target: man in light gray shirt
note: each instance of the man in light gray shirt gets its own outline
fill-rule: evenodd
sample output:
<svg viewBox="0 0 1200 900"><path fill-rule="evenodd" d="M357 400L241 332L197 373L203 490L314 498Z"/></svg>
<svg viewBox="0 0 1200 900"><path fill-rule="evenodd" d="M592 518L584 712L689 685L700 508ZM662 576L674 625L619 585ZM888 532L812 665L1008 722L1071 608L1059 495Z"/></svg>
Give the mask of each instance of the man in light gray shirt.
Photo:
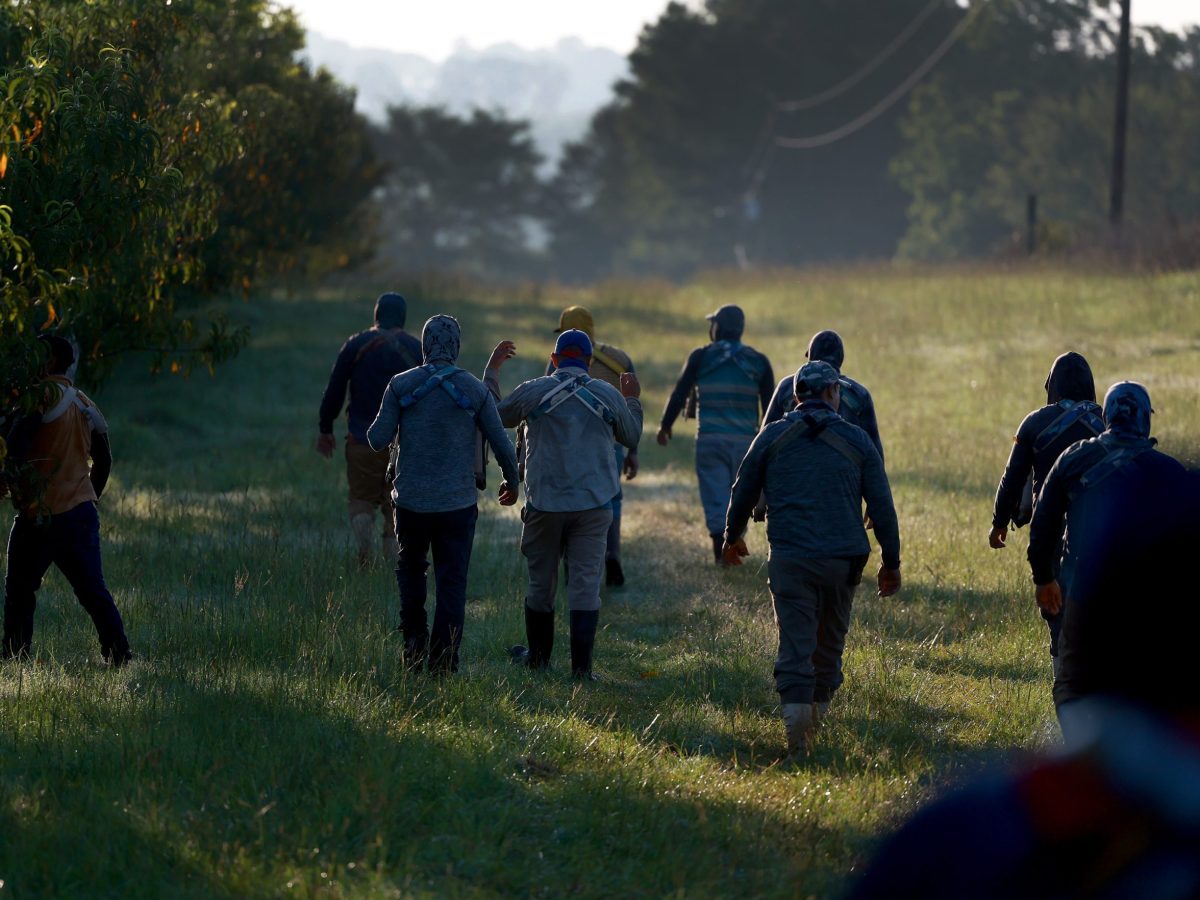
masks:
<svg viewBox="0 0 1200 900"><path fill-rule="evenodd" d="M638 381L632 373L622 374L620 391L588 374L592 356L592 343L584 332L570 328L559 335L553 357L555 373L522 383L507 398L500 400L499 368L516 350L511 341L502 342L493 353L483 380L498 401L499 418L507 428L527 423L525 488L527 501L523 513L522 553L528 561L529 581L525 604L528 647L514 648L514 657L535 669L548 667L553 646L555 601L559 562L565 557L570 573L568 588L573 676L589 679L600 604L600 588L613 500L620 492L620 472L612 448L614 439L630 450L635 449L641 436L643 416Z"/></svg>
<svg viewBox="0 0 1200 900"><path fill-rule="evenodd" d="M480 431L491 447L505 476L498 495L501 505L516 503L518 479L515 452L500 421L493 397L477 378L454 365L459 353L461 332L457 320L441 314L427 321L422 334L423 365L393 376L384 393L377 417L366 433L371 448L381 451L394 441L397 446L393 497L395 530L399 547L396 572L401 604L401 625L405 640L405 663L411 670L420 671L428 650L429 671L438 674L456 671L465 615L467 577L477 516L477 452ZM437 596L431 635L427 628L426 610L428 555L432 550Z"/></svg>

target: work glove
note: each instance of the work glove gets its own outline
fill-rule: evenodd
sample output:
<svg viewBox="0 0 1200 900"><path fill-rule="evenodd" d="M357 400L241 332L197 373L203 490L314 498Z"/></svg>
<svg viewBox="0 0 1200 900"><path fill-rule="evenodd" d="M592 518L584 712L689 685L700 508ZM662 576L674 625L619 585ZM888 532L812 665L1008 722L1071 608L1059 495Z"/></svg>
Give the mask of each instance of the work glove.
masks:
<svg viewBox="0 0 1200 900"><path fill-rule="evenodd" d="M743 564L742 559L750 555L744 539L740 539L731 545L727 542L724 543L722 550L722 560L724 564L731 566L739 566Z"/></svg>
<svg viewBox="0 0 1200 900"><path fill-rule="evenodd" d="M1054 580L1046 584L1037 586L1035 598L1039 608L1051 615L1056 615L1062 610L1063 598L1061 588L1058 582Z"/></svg>
<svg viewBox="0 0 1200 900"><path fill-rule="evenodd" d="M877 573L877 596L883 598L892 596L899 592L901 585L901 574L899 568L893 569L889 569L881 564Z"/></svg>

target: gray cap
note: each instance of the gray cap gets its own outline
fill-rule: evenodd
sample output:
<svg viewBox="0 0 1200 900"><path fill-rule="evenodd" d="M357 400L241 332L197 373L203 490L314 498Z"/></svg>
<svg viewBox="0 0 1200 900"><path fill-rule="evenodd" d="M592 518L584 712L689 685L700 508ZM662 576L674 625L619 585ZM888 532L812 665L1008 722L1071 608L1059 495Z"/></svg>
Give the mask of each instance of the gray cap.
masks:
<svg viewBox="0 0 1200 900"><path fill-rule="evenodd" d="M796 373L794 383L797 398L816 395L839 381L838 371L826 361L817 360L806 363Z"/></svg>

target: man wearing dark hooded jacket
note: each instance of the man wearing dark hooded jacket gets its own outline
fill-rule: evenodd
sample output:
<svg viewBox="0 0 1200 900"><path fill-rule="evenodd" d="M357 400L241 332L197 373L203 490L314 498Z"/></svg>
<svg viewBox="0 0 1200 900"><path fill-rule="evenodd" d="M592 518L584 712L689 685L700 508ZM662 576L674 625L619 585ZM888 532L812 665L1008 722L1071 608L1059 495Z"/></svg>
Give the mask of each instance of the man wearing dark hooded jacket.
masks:
<svg viewBox="0 0 1200 900"><path fill-rule="evenodd" d="M386 558L394 561L396 550L392 529L391 503L385 474L388 461L388 453L374 451L369 447L366 432L374 417L389 381L394 375L419 365L422 347L417 339L404 331L407 309L405 297L395 293L385 293L377 299L373 327L350 337L341 348L331 372L320 406L318 435L314 449L327 459L331 459L336 444L332 424L340 413L349 390L345 454L349 495L348 510L357 545L360 566L368 566L373 556L376 512L382 512L384 518L383 551Z"/></svg>
<svg viewBox="0 0 1200 900"><path fill-rule="evenodd" d="M527 453L525 475L526 505L522 513L523 524L521 550L528 563L529 581L525 599L525 617L528 646L513 647L513 657L538 670L548 666L551 659L559 565L564 559L571 573L567 589L570 612L570 647L573 677L592 679L592 661L600 607L600 588L613 500L620 491L620 470L612 448L614 439L630 450L635 449L641 436L643 414L637 377L628 371L620 377L620 390L588 375L593 356L590 338L581 330L567 329L559 335L552 358L554 373L524 382L497 404L500 417L506 427L526 426ZM485 373L485 382L496 398L500 397L499 369L516 352L514 343L505 341L496 346Z"/></svg>
<svg viewBox="0 0 1200 900"><path fill-rule="evenodd" d="M511 505L516 502L518 479L515 452L500 421L493 397L477 378L454 365L459 354L461 331L455 318L441 314L428 320L422 332L423 365L395 375L387 385L377 416L366 433L371 447L382 453L394 439L397 445L396 472L393 491L395 532L399 547L396 573L401 603L401 625L405 640L405 665L419 672L428 652L429 670L437 674L455 671L465 618L467 576L478 512L476 470L478 436L481 431L495 454L504 476L499 495L501 505ZM436 585L436 603L431 635L427 628L426 610L428 554L432 551Z"/></svg>
<svg viewBox="0 0 1200 900"><path fill-rule="evenodd" d="M812 336L804 357L811 361L825 361L837 371L839 376L841 401L838 414L851 424L864 430L883 459L884 453L879 433L873 399L866 387L841 372L845 354L843 341L835 331L823 330ZM794 375L789 375L780 380L769 403L763 422L764 426L780 419L797 405L794 380Z"/></svg>
<svg viewBox="0 0 1200 900"><path fill-rule="evenodd" d="M1105 430L1098 436L1081 441L1066 449L1053 465L1042 486L1030 526L1028 557L1036 589L1036 602L1043 612L1062 619L1063 609L1070 606L1079 562L1088 550L1089 539L1105 524L1096 510L1110 507L1110 494L1124 483L1139 480L1164 483L1185 481L1185 469L1178 461L1152 448L1157 441L1150 437L1151 404L1149 394L1141 384L1127 381L1112 385L1105 396L1103 407ZM1070 644L1070 629L1063 628L1059 641L1060 664L1056 667L1054 692L1056 705L1071 700L1072 658L1075 649ZM1145 673L1131 672L1129 677L1148 677Z"/></svg>
<svg viewBox="0 0 1200 900"><path fill-rule="evenodd" d="M715 561L720 565L726 511L737 470L759 428L759 409L766 410L775 386L771 364L766 356L741 342L745 324L744 312L735 305L725 305L707 317L710 323L710 343L691 351L664 410L657 438L659 445L666 446L671 439L673 425L694 389L698 395L698 432L696 442L696 467L700 494Z"/></svg>
<svg viewBox="0 0 1200 900"><path fill-rule="evenodd" d="M841 657L850 623L852 601L871 550L861 515L864 499L883 553L877 577L880 596L891 596L900 588L900 545L898 523L883 462L866 433L839 417L840 383L835 368L820 360L805 364L795 376L800 406L760 431L740 467L728 510L724 550L726 562L737 565L747 553L742 536L759 495L766 494L770 586L780 638L774 672L791 756L804 755L809 738L842 681Z"/></svg>
<svg viewBox="0 0 1200 900"><path fill-rule="evenodd" d="M1101 410L1097 404L1093 375L1085 358L1077 352L1067 352L1055 359L1045 383L1048 404L1026 416L1016 433L1009 459L996 493L989 543L992 548L1001 549L1005 546L1010 521L1019 526L1028 522L1047 475L1061 453L1076 442L1097 436L1104 428ZM1057 668L1059 656L1058 642L1062 616L1042 611L1050 631L1050 650L1053 664Z"/></svg>

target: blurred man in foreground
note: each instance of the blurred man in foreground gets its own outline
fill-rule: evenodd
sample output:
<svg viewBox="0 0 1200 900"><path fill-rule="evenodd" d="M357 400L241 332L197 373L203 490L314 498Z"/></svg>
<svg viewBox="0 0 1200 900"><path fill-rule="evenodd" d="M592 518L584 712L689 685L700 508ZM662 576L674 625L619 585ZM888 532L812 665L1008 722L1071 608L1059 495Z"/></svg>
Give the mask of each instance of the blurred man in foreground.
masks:
<svg viewBox="0 0 1200 900"><path fill-rule="evenodd" d="M386 476L388 453L370 448L366 433L375 416L388 383L393 376L420 365L422 354L420 341L404 331L408 303L399 293L385 293L377 299L373 327L352 336L345 342L336 359L320 404L318 434L314 449L327 460L331 458L336 445L332 423L340 413L349 390L345 455L348 486L348 511L357 546L359 565L366 568L374 556L376 514L382 512L384 520L382 549L386 559L395 560L396 549L392 519L390 492Z"/></svg>
<svg viewBox="0 0 1200 900"><path fill-rule="evenodd" d="M405 640L405 664L411 671L420 671L428 653L429 671L438 675L456 671L465 617L467 579L478 512L477 493L483 474L477 471L479 437L482 433L495 454L504 475L498 498L503 506L517 502L518 479L515 453L499 418L492 395L476 377L456 366L461 340L460 324L452 316L440 315L427 320L422 333L423 365L392 377L383 395L378 415L366 433L372 449L382 451L396 442L396 471L393 492L395 533L399 548L396 571L401 604L401 625ZM436 602L431 635L428 629L426 612L428 556L432 552L436 585Z"/></svg>
<svg viewBox="0 0 1200 900"><path fill-rule="evenodd" d="M1067 352L1055 359L1045 383L1048 404L1028 414L1018 428L1007 464L996 493L989 543L994 550L1006 547L1009 522L1018 527L1029 522L1047 476L1062 452L1076 442L1097 436L1105 429L1101 409L1097 404L1093 375L1085 358L1076 352ZM1059 667L1059 638L1062 616L1042 611L1050 632L1050 652L1055 673ZM1056 577L1061 547L1054 554L1054 568Z"/></svg>
<svg viewBox="0 0 1200 900"><path fill-rule="evenodd" d="M1086 566L1093 563L1101 529L1111 527L1105 518L1113 507L1110 495L1124 495L1133 483L1170 484L1182 480L1185 471L1178 461L1153 449L1156 441L1150 437L1152 407L1147 389L1135 382L1118 382L1105 395L1103 409L1105 430L1097 437L1082 441L1065 450L1051 469L1041 490L1031 525L1028 556L1037 590L1036 603L1045 613L1065 619L1064 609L1069 609L1078 590L1076 580L1086 576ZM1076 697L1072 639L1060 630L1058 669L1053 690L1057 707ZM1060 716L1065 730L1070 724Z"/></svg>
<svg viewBox="0 0 1200 900"><path fill-rule="evenodd" d="M554 638L554 614L560 561L565 560L569 568L570 645L573 677L592 679L592 661L600 607L600 587L613 499L620 491L620 474L612 446L614 439L630 450L636 447L641 436L643 414L637 377L630 372L622 376L620 393L605 382L587 375L592 363L592 344L585 332L568 329L559 335L552 358L554 373L522 383L497 405L504 426L527 425L526 493L521 549L528 563L529 581L524 604L528 646L513 647L513 657L537 670L550 664ZM515 354L515 345L507 340L496 347L486 369L484 382L499 401L500 393L499 371L504 362Z"/></svg>
<svg viewBox="0 0 1200 900"><path fill-rule="evenodd" d="M97 503L107 484L112 462L107 423L94 403L72 384L66 373L74 361L74 350L68 341L56 335L40 337L49 352L42 403L29 428L27 446L13 447L14 456L33 465L35 483L15 485L13 501L17 509L8 543L2 652L3 658L25 658L31 654L37 591L52 563L62 572L97 629L102 657L116 668L132 658L122 619L103 576Z"/></svg>
<svg viewBox="0 0 1200 900"><path fill-rule="evenodd" d="M592 362L588 373L591 378L603 380L619 392L622 376L627 373L635 374L634 363L626 352L619 347L596 341L593 316L587 308L573 305L561 313L557 333L572 329L583 331L592 341ZM623 492L619 490L612 505L613 517L607 537L605 564L605 583L616 588L624 585L625 578L621 560L621 524ZM626 480L634 480L639 470L638 452L636 447L628 450L618 441L613 444L619 470L624 473ZM546 375L552 374L554 365L550 363Z"/></svg>
<svg viewBox="0 0 1200 900"><path fill-rule="evenodd" d="M1170 900L1200 896L1200 695L1196 692L1195 637L1200 631L1200 611L1191 567L1183 564L1200 544L1200 475L1144 461L1090 494L1086 539L1078 545L1078 569L1062 625L1062 681L1072 692L1060 707L1068 751L977 780L925 808L886 843L850 894L854 898L937 898L1082 897ZM1080 538L1073 518L1067 537Z"/></svg>
<svg viewBox="0 0 1200 900"><path fill-rule="evenodd" d="M841 388L837 371L824 361L806 363L794 376L799 406L759 432L740 467L729 506L723 551L726 562L737 565L746 554L743 536L752 511L761 494L766 494L769 549L768 572L780 642L774 672L791 757L806 755L810 734L827 712L833 695L843 681L841 659L850 622L852 601L871 551L861 516L864 499L884 555L877 576L879 596L891 596L900 589L900 546L897 518L882 461L866 432L838 417Z"/></svg>
<svg viewBox="0 0 1200 900"><path fill-rule="evenodd" d="M722 564L723 534L730 493L738 468L759 428L759 409L766 410L776 384L768 357L741 342L745 324L744 312L735 305L725 305L709 316L710 344L691 351L664 410L657 439L660 446L667 446L672 436L672 426L695 390L697 397L699 423L695 455L700 494L715 563Z"/></svg>

